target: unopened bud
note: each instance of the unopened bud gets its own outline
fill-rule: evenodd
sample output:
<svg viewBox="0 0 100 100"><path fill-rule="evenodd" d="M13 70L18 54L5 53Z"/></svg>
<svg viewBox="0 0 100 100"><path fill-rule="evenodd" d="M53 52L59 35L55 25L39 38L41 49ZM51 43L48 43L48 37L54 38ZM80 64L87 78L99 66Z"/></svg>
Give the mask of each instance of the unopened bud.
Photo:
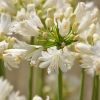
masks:
<svg viewBox="0 0 100 100"><path fill-rule="evenodd" d="M93 36L91 35L90 34L87 38L87 39L89 43L89 44L93 44Z"/></svg>
<svg viewBox="0 0 100 100"><path fill-rule="evenodd" d="M48 37L48 33L46 32L45 33L44 31L43 36L45 39Z"/></svg>
<svg viewBox="0 0 100 100"><path fill-rule="evenodd" d="M98 34L94 34L93 37L93 41L95 42L100 39L100 36Z"/></svg>
<svg viewBox="0 0 100 100"><path fill-rule="evenodd" d="M47 18L45 21L46 26L49 28L54 24L52 19L51 18Z"/></svg>
<svg viewBox="0 0 100 100"><path fill-rule="evenodd" d="M52 8L49 8L47 11L47 17L48 17L52 18L54 15L54 10L56 9Z"/></svg>

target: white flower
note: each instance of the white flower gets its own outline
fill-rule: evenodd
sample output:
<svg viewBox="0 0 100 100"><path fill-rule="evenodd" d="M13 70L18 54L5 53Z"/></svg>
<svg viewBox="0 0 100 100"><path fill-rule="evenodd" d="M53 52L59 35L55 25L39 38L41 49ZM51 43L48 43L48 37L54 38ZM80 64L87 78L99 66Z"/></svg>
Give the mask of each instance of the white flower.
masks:
<svg viewBox="0 0 100 100"><path fill-rule="evenodd" d="M65 9L64 15L66 18L70 17L73 13L73 8L69 6L66 10Z"/></svg>
<svg viewBox="0 0 100 100"><path fill-rule="evenodd" d="M35 12L36 12L35 8L35 4L31 3L32 4L28 4L27 7L27 11L28 13Z"/></svg>
<svg viewBox="0 0 100 100"><path fill-rule="evenodd" d="M8 14L2 13L0 15L0 34L3 33L7 33L9 31L9 27L11 22L11 18Z"/></svg>
<svg viewBox="0 0 100 100"><path fill-rule="evenodd" d="M22 9L20 9L22 10L17 13L18 20L17 18L18 21L13 21L11 26L10 29L11 32L16 32L14 33L20 34L24 36L38 36L40 33L40 28L43 28L44 27L39 17L36 13L35 8L34 9L33 4L32 6L31 4L27 6L27 10L26 13L24 8ZM33 7L33 12L32 10Z"/></svg>
<svg viewBox="0 0 100 100"><path fill-rule="evenodd" d="M41 62L39 66L41 68L47 68L48 66L48 70L52 72L52 71L57 72L58 72L59 67L63 72L65 72L71 68L73 64L74 58L74 56L72 52L68 51L66 47L63 49L57 50L57 48L55 47L50 47L52 48L48 48L47 51L43 51L42 54L41 58L40 56L39 59Z"/></svg>
<svg viewBox="0 0 100 100"><path fill-rule="evenodd" d="M8 100L25 100L27 99L23 96L19 96L20 92L18 90L17 92L13 92L9 95Z"/></svg>
<svg viewBox="0 0 100 100"><path fill-rule="evenodd" d="M62 18L63 17L67 18L70 17L73 11L73 9L70 4L66 3L59 4L61 3L59 2L57 2L59 6L57 8L55 13L54 14L54 19L57 20ZM58 0L60 1L62 0Z"/></svg>
<svg viewBox="0 0 100 100"><path fill-rule="evenodd" d="M95 3L91 1L92 2L87 2L86 4L86 8L90 10L94 9L94 7L96 7Z"/></svg>
<svg viewBox="0 0 100 100"><path fill-rule="evenodd" d="M34 99L32 100L44 100L40 97L38 96L36 96L32 98Z"/></svg>
<svg viewBox="0 0 100 100"><path fill-rule="evenodd" d="M79 4L78 2L77 8L76 6L75 12L74 12L77 18L78 22L80 22L85 15L86 14L86 10L85 3L81 2Z"/></svg>
<svg viewBox="0 0 100 100"><path fill-rule="evenodd" d="M43 28L43 25L40 19L36 13L37 12L34 12L30 13L30 19L36 27L41 28Z"/></svg>
<svg viewBox="0 0 100 100"><path fill-rule="evenodd" d="M85 70L89 72L88 73L94 74L95 71L97 75L98 73L100 76L100 41L98 41L93 45L88 45L90 44L86 45L88 44L79 43L77 46L77 48L81 54L82 60L81 59L82 65L81 63L82 68L83 68L87 69Z"/></svg>
<svg viewBox="0 0 100 100"><path fill-rule="evenodd" d="M43 47L38 45L30 45L24 42L18 41L17 42L14 46L14 48L20 49L24 49L28 51L27 52L25 58L26 60L30 61L31 66L32 65L34 65L38 64L38 57L40 56L43 49Z"/></svg>
<svg viewBox="0 0 100 100"><path fill-rule="evenodd" d="M84 53L88 54L92 53L91 49L92 49L91 45L83 43L77 43L75 46L76 51L77 51L82 54L86 54Z"/></svg>
<svg viewBox="0 0 100 100"><path fill-rule="evenodd" d="M22 9L19 11L17 11L16 20L21 21L19 20L24 20L28 17L27 16L26 12L24 8L20 8Z"/></svg>
<svg viewBox="0 0 100 100"><path fill-rule="evenodd" d="M37 96L33 97L33 99L31 100L43 100L41 97L36 95ZM46 100L49 100L49 97L47 96Z"/></svg>
<svg viewBox="0 0 100 100"><path fill-rule="evenodd" d="M58 0L46 0L46 1L43 6L45 8L50 8L55 6L57 1Z"/></svg>
<svg viewBox="0 0 100 100"><path fill-rule="evenodd" d="M39 31L39 29L33 24L31 20L23 20L25 21L15 23L15 24L10 30L13 32L20 34L24 36L36 36L40 34Z"/></svg>
<svg viewBox="0 0 100 100"><path fill-rule="evenodd" d="M0 0L0 7L7 11L8 12L12 14L15 14L16 13L16 9L14 5L14 2L11 0Z"/></svg>
<svg viewBox="0 0 100 100"><path fill-rule="evenodd" d="M62 22L58 21L59 32L62 37L66 36L69 32L70 30L70 23L71 25L70 19L63 19Z"/></svg>
<svg viewBox="0 0 100 100"><path fill-rule="evenodd" d="M3 54L4 50L6 50L8 47L8 43L5 41L1 41L0 44L0 54Z"/></svg>
<svg viewBox="0 0 100 100"><path fill-rule="evenodd" d="M87 9L87 7L85 3L81 2L79 3L78 4L75 10L74 14L76 15L76 19L77 19L79 25L78 28L78 33L80 33L87 29L88 29L89 26L95 22L98 18L98 10L99 9L95 8L91 10Z"/></svg>
<svg viewBox="0 0 100 100"><path fill-rule="evenodd" d="M96 32L97 31L96 26L94 23L92 24L88 27L89 28L84 31L80 33L82 34L79 34L80 41L81 40L82 40L86 42L88 41L88 37L93 37L93 36Z"/></svg>
<svg viewBox="0 0 100 100"><path fill-rule="evenodd" d="M25 58L27 50L23 49L7 49L9 50L5 50L5 54L3 54L4 63L5 67L6 67L10 70L13 68L18 68L20 63L21 63L21 60L22 62L24 58Z"/></svg>
<svg viewBox="0 0 100 100"><path fill-rule="evenodd" d="M6 80L5 80L2 78L0 78L0 100L6 100L6 99L9 95L11 92L13 88L12 84L11 86L10 83Z"/></svg>

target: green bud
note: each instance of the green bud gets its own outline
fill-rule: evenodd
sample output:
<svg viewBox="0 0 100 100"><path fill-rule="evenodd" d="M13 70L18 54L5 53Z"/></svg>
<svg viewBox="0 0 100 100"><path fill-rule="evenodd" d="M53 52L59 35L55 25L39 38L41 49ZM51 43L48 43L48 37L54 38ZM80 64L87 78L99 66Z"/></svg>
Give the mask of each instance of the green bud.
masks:
<svg viewBox="0 0 100 100"><path fill-rule="evenodd" d="M93 37L94 36L90 35L87 37L87 42L88 40L89 44L93 44Z"/></svg>

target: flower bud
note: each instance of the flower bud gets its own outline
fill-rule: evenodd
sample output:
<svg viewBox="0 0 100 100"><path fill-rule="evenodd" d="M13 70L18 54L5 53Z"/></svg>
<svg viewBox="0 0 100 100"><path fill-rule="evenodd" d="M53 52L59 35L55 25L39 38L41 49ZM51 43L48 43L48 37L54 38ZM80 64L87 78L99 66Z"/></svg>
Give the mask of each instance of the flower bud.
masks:
<svg viewBox="0 0 100 100"><path fill-rule="evenodd" d="M52 19L51 18L47 18L45 21L46 27L50 28L50 26L51 28L53 24L54 24Z"/></svg>
<svg viewBox="0 0 100 100"><path fill-rule="evenodd" d="M46 32L45 33L44 31L43 36L46 40L48 36L48 33Z"/></svg>
<svg viewBox="0 0 100 100"><path fill-rule="evenodd" d="M95 34L94 33L93 38L94 44L98 39L99 41L100 37L99 34Z"/></svg>
<svg viewBox="0 0 100 100"><path fill-rule="evenodd" d="M49 8L47 11L47 17L48 17L52 18L54 15L54 10L56 9L52 8Z"/></svg>

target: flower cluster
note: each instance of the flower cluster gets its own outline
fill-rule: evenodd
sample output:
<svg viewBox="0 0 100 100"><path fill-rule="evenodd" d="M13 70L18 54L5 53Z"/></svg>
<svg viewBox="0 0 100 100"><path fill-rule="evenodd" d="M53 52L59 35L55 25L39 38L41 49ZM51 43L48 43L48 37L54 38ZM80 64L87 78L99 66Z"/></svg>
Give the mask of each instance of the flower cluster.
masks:
<svg viewBox="0 0 100 100"><path fill-rule="evenodd" d="M47 68L49 74L50 73L55 72L58 76L61 70L61 72L66 72L72 68L74 66L76 58L79 57L81 62L80 64L81 68L86 70L89 73L93 75L96 73L96 75L100 75L100 27L99 10L94 4L90 3L79 2L78 4L73 0L18 0L1 0L0 3L0 60L4 60L4 66L8 68L10 70L12 70L12 68L19 68L20 65L22 61L28 61L31 66L35 66L41 68ZM12 92L11 94L12 88L12 87L6 80L0 79L0 99L4 100L8 97L8 99L7 100L25 100L25 98L23 97L19 97L19 92ZM37 96L32 99L35 100L41 100L43 99ZM2 91L1 91L3 87L7 87L3 89L3 93ZM8 96L10 93L9 98ZM48 97L47 100L49 99Z"/></svg>

